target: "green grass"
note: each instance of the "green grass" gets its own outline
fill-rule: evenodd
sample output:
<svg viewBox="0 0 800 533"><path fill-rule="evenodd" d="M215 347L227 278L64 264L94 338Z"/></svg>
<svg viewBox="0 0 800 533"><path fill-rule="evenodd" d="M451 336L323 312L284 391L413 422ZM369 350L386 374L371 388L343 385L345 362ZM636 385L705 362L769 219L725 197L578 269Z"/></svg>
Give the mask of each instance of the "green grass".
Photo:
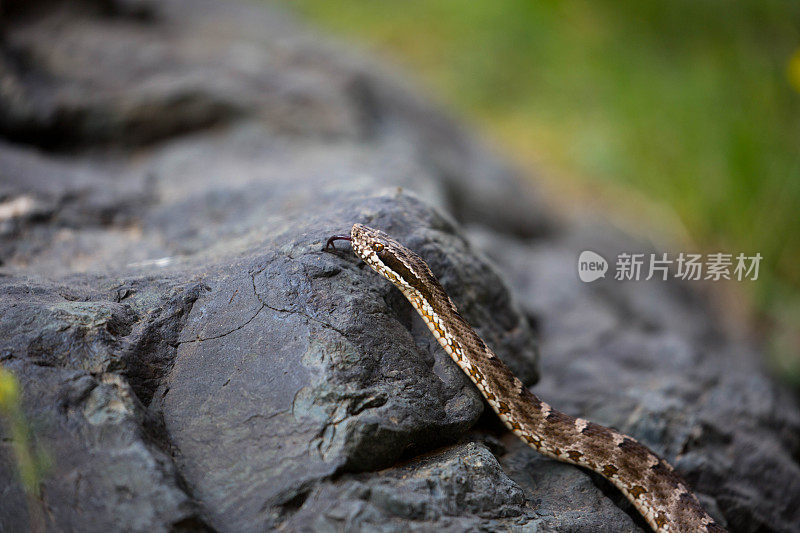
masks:
<svg viewBox="0 0 800 533"><path fill-rule="evenodd" d="M39 483L47 462L41 450L35 450L32 444L30 430L22 411L22 401L20 387L18 382L13 374L0 365L0 424L5 426L6 437L14 454L20 480L26 493L32 496L39 496Z"/></svg>
<svg viewBox="0 0 800 533"><path fill-rule="evenodd" d="M759 252L764 256L761 281L737 287L768 329L776 371L800 385L800 162L800 12L800 4L791 1L751 0L736 3L720 0L656 2L503 0L492 2L434 1L359 1L296 0L285 4L321 26L394 59L461 115L477 123L521 161L534 163L548 175L598 198L610 207L642 216L638 197L655 207L652 212L669 214L649 223L679 226L686 245L702 251Z"/></svg>

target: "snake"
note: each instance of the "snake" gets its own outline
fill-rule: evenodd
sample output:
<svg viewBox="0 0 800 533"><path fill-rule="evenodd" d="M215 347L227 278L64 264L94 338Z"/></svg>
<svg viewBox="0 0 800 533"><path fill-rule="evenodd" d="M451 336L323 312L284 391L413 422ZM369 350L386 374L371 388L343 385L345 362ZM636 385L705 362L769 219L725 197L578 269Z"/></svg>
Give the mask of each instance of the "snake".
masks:
<svg viewBox="0 0 800 533"><path fill-rule="evenodd" d="M398 288L419 314L444 350L467 375L507 428L542 455L586 468L601 475L622 492L653 530L659 533L683 533L694 532L725 533L724 529L706 512L685 481L667 461L633 438L608 427L558 411L532 393L493 352L460 314L455 305L423 259L382 231L360 224L354 224L349 235L334 235L328 239L323 249L335 248L335 240L350 241L355 254L375 271Z"/></svg>

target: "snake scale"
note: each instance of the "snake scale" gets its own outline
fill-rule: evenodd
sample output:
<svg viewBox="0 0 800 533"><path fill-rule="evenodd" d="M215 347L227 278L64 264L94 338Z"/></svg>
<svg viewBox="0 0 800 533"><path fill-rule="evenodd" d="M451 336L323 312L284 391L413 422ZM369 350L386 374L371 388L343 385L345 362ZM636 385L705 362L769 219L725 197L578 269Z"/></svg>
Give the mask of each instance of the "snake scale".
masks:
<svg viewBox="0 0 800 533"><path fill-rule="evenodd" d="M716 533L725 531L705 511L686 483L666 461L632 438L607 427L559 412L533 394L487 346L459 313L453 303L427 265L420 257L381 231L355 223L349 236L333 235L324 248L333 247L336 240L350 240L355 253L377 272L398 287L420 315L443 348L474 383L493 409L508 428L525 442L544 455L593 470L607 479L625 495L656 532L703 532Z"/></svg>

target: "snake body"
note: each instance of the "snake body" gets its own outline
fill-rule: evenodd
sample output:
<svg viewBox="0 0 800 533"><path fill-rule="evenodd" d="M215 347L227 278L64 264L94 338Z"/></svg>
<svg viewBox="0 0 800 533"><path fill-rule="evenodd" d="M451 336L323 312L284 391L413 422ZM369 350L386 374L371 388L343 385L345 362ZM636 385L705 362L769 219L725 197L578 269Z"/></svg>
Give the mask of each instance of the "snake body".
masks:
<svg viewBox="0 0 800 533"><path fill-rule="evenodd" d="M656 532L725 532L705 511L686 483L666 461L632 438L607 427L559 412L533 394L486 345L465 320L424 261L417 255L381 231L356 223L348 236L333 236L326 247L338 239L351 240L354 252L379 274L397 286L420 315L443 348L469 377L506 426L526 443L544 455L593 470L607 479L626 496Z"/></svg>

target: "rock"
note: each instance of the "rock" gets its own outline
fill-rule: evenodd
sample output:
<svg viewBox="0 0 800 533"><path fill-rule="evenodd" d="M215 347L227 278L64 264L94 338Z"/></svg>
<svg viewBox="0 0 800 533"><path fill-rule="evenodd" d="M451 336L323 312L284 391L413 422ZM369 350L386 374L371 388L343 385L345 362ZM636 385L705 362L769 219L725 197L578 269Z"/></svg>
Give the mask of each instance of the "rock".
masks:
<svg viewBox="0 0 800 533"><path fill-rule="evenodd" d="M506 475L494 455L483 445L473 442L447 448L434 454L417 458L391 469L368 475L349 475L335 483L322 483L303 494L298 510L291 515L283 526L289 530L335 531L339 530L416 531L434 531L497 530L546 532L552 530L526 502L526 497L522 489Z"/></svg>
<svg viewBox="0 0 800 533"><path fill-rule="evenodd" d="M43 520L49 529L107 530L122 522L131 530L303 531L307 530L464 531L640 531L646 525L625 499L599 476L546 459L502 431L465 375L452 363L399 292L357 260L346 245L334 253L320 250L326 239L360 221L385 230L424 256L468 321L526 384L562 410L621 428L665 455L684 473L714 515L738 531L790 531L797 521L798 404L759 370L757 348L737 343L716 325L701 294L675 283L581 285L571 268L586 243L605 253L642 246L623 233L597 225L556 220L540 196L469 134L368 59L313 36L275 7L206 0L88 2L14 5L2 26L0 85L0 361L23 385L23 408L36 440L53 458L41 481L41 501L32 507L16 478L11 447L4 432L0 447L1 530L19 530Z"/></svg>
<svg viewBox="0 0 800 533"><path fill-rule="evenodd" d="M725 337L709 315L702 295L681 284L660 282L582 284L574 272L563 270L567 260L574 261L590 241L603 257L615 257L620 249L615 243L597 238L597 234L614 235L613 227L599 231L595 222L590 225L578 225L559 242L543 242L531 247L476 230L472 233L473 241L482 243L484 251L509 275L520 299L539 331L542 350L542 379L534 390L568 412L621 429L670 459L697 491L711 513L725 517L733 531L793 531L798 512L791 502L800 491L800 471L796 458L800 437L800 418L794 398L763 375L756 350L741 341ZM766 472L780 472L780 482L774 486L755 480ZM629 239L628 251L646 252Z"/></svg>
<svg viewBox="0 0 800 533"><path fill-rule="evenodd" d="M34 524L43 524L49 530L107 531L117 529L121 523L132 531L205 530L196 505L187 494L169 455L151 443L144 430L146 413L127 382L117 374L109 373L96 377L87 372L37 364L29 361L13 360L6 366L24 384L25 412L34 432L37 443L48 453L50 465L41 484L43 506L28 506L24 492L13 481L18 475L5 443L0 462L3 484L3 503L0 523L4 531L26 531Z"/></svg>

